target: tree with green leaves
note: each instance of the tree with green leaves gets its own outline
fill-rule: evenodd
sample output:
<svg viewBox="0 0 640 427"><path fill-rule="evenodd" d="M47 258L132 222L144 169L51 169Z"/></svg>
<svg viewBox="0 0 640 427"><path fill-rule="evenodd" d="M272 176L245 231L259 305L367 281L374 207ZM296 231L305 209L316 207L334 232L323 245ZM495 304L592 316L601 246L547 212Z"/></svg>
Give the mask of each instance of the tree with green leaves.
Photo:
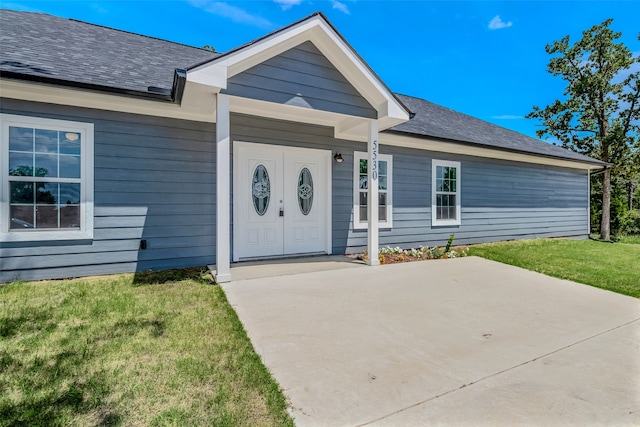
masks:
<svg viewBox="0 0 640 427"><path fill-rule="evenodd" d="M552 56L547 68L552 75L560 77L567 83L563 99L559 99L544 108L536 107L525 117L541 120L543 129L536 131L538 137L554 137L565 147L612 164L611 168L604 171L602 179L602 211L600 223L600 234L602 239L609 240L611 234L610 225L611 187L612 177L630 180L636 176L640 159L640 58L621 42L616 42L622 35L610 29L613 19L607 19L601 24L584 31L581 39L571 45L569 35L546 46L546 52Z"/></svg>

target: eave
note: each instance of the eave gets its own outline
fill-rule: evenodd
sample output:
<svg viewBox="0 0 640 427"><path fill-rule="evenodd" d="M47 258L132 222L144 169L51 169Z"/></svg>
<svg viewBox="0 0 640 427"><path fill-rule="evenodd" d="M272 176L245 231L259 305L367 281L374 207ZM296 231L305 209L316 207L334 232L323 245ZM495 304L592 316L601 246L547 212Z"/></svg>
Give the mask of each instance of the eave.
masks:
<svg viewBox="0 0 640 427"><path fill-rule="evenodd" d="M482 144L472 142L417 135L398 131L388 130L380 134L380 145L410 148L446 153L520 162L586 170L597 170L610 167L610 164L597 160L583 160L513 149L492 147Z"/></svg>

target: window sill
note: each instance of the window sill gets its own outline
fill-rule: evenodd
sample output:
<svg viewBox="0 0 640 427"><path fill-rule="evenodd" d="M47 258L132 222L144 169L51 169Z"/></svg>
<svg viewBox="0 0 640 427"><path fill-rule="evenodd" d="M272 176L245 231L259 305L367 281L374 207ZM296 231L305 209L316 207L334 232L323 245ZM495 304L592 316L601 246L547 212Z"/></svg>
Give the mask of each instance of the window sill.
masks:
<svg viewBox="0 0 640 427"><path fill-rule="evenodd" d="M461 225L461 221L457 220L455 221L432 221L432 227L440 227L453 226L457 226Z"/></svg>
<svg viewBox="0 0 640 427"><path fill-rule="evenodd" d="M0 242L4 243L15 242L45 242L56 241L93 240L93 232L86 232L76 231L72 232L58 231L44 231L42 232L18 232L0 233Z"/></svg>
<svg viewBox="0 0 640 427"><path fill-rule="evenodd" d="M353 226L353 230L367 230L368 228L368 224L366 223L362 223L358 224L354 224ZM393 228L392 224L390 223L379 223L378 225L378 229L381 230L389 230Z"/></svg>

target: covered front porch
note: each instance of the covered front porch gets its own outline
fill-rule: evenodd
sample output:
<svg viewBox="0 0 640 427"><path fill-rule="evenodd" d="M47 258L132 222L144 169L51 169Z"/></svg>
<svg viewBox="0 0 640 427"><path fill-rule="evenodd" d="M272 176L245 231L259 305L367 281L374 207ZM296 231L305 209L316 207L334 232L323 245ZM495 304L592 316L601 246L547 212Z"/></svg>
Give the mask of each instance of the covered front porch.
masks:
<svg viewBox="0 0 640 427"><path fill-rule="evenodd" d="M409 119L409 112L325 19L321 14L316 14L245 46L188 69L184 99L200 103L212 113L216 124L216 281L220 283L232 281L231 261L240 259L237 253L238 245L234 238L245 224L231 224L239 219L234 214L235 199L233 191L244 191L245 186L238 190L238 175L243 169L234 170L234 163L238 145L250 143L255 146L264 142L259 138L249 141L238 140L232 119L234 115L321 126L332 129L334 139L361 145L366 143L367 175L367 248L370 265L378 265L378 184L379 132ZM329 214L324 226L329 240L324 251L328 255L332 254L331 203L331 181L320 196L326 198ZM258 157L250 172L255 174L256 168L264 166ZM264 189L271 185L271 179L258 182ZM257 216L272 215L264 209L257 209ZM245 210L252 204L246 203L235 208ZM306 146L301 142L297 145L291 145L291 150ZM298 250L283 251L285 255L297 254ZM253 243L259 245L259 239L249 235ZM283 203L282 197L277 197L272 203ZM275 185L284 180L272 179ZM280 217L285 216L280 206ZM273 171L270 178L278 177ZM290 217L284 217L284 221L291 221Z"/></svg>

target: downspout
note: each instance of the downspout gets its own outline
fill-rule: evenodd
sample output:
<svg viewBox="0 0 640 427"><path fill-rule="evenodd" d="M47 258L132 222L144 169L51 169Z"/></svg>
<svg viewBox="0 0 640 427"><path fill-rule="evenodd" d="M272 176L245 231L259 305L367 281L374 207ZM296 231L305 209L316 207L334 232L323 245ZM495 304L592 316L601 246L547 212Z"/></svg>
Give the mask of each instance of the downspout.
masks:
<svg viewBox="0 0 640 427"><path fill-rule="evenodd" d="M180 69L176 69L175 72L172 86L171 95L171 99L174 103L181 104L182 99L184 91L186 84L187 74L186 70Z"/></svg>

